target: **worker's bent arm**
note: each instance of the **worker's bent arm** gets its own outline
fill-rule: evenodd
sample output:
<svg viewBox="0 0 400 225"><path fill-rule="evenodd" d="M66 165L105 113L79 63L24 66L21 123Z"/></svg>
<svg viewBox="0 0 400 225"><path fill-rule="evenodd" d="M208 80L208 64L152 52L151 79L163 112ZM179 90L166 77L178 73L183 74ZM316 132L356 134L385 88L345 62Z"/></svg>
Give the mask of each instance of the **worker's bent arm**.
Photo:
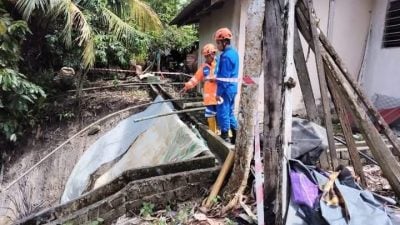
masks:
<svg viewBox="0 0 400 225"><path fill-rule="evenodd" d="M198 85L198 83L202 81L204 77L203 70L203 68L199 68L201 69L198 69L193 77L186 83L185 84L185 89L188 90L193 88Z"/></svg>

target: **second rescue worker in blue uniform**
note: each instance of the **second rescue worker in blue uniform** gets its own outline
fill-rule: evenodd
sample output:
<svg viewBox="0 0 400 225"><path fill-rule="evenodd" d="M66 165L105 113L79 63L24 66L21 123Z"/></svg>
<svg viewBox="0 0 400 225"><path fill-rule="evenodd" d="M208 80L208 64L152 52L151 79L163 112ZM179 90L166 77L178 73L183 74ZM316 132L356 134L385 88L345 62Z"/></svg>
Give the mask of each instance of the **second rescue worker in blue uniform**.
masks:
<svg viewBox="0 0 400 225"><path fill-rule="evenodd" d="M239 62L239 56L236 50L231 46L232 32L227 28L221 28L215 32L215 38L218 50L222 52L219 58L217 73L216 75L217 79L217 96L223 100L222 104L217 105L217 121L221 131L221 138L228 142L235 143L238 124L234 114L234 108L235 98L237 94L238 84ZM229 129L232 133L232 139L229 138Z"/></svg>

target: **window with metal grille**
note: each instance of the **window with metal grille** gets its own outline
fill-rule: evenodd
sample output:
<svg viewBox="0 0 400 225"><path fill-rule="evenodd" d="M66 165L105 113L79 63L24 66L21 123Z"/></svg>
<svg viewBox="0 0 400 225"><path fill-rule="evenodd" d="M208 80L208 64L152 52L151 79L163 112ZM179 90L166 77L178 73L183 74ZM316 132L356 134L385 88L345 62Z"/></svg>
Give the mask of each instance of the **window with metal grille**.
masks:
<svg viewBox="0 0 400 225"><path fill-rule="evenodd" d="M400 47L400 0L391 0L393 1L389 1L388 9L386 17L384 34L383 41L383 47L387 48L392 47Z"/></svg>

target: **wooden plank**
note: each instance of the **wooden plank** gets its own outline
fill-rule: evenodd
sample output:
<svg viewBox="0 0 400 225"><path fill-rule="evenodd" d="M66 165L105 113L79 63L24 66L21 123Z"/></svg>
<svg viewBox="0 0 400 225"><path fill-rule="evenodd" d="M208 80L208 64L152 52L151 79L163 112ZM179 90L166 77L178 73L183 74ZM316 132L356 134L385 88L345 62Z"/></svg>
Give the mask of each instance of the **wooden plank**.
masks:
<svg viewBox="0 0 400 225"><path fill-rule="evenodd" d="M308 71L303 49L297 27L297 24L295 24L294 41L294 58L295 64L300 86L302 93L308 119L316 123L321 124L320 117L319 119L317 108L313 91Z"/></svg>
<svg viewBox="0 0 400 225"><path fill-rule="evenodd" d="M280 196L281 197L282 217L276 220L276 224L284 224L284 218L288 209L289 201L288 197L289 197L290 190L288 189L289 185L288 170L288 162L287 160L291 158L292 129L292 112L293 114L292 90L295 86L294 77L296 70L294 59L294 40L295 32L298 33L295 29L295 0L288 0L288 9L286 33L286 42L285 66L284 83L285 81L283 97L284 97L283 114L282 146L284 157L281 159L282 163L282 185Z"/></svg>
<svg viewBox="0 0 400 225"><path fill-rule="evenodd" d="M332 60L326 52L324 55L324 61L333 73L327 75L332 75L331 79L337 84L341 95L346 97L352 110L358 124L367 142L374 157L379 164L385 177L386 177L397 196L400 196L400 166L395 157L387 147L383 139L374 125L366 111L360 103L359 97L351 85L347 80L345 76L334 64L333 59Z"/></svg>
<svg viewBox="0 0 400 225"><path fill-rule="evenodd" d="M329 79L332 77L330 69L325 65L325 70L327 74L328 80L328 87L331 94L334 105L339 118L343 133L344 137L345 137L346 143L352 164L354 168L355 173L360 177L361 183L364 187L367 187L367 183L364 174L362 165L355 141L354 140L349 119L348 118L346 110L346 105L339 93L338 90L339 89L332 79Z"/></svg>
<svg viewBox="0 0 400 225"><path fill-rule="evenodd" d="M295 48L297 51L295 55L295 59L297 74L299 77L300 86L303 93L304 102L306 107L307 113L311 121L315 120L316 123L321 124L321 119L318 115L318 111L315 102L314 93L312 92L312 88L310 80L304 55L302 48L300 39L300 35L296 32L298 37L295 37ZM308 42L312 49L314 44L309 40L311 40L311 36L310 32L304 32L304 30L309 31L311 29L307 25L305 21L306 20L303 14L298 12L300 10L299 7L296 7L296 14L297 24L303 32L302 33L304 37ZM329 168L329 162L328 153L324 150L321 155L319 160L322 168Z"/></svg>
<svg viewBox="0 0 400 225"><path fill-rule="evenodd" d="M265 51L264 64L264 119L263 136L264 168L264 175L265 179L264 186L264 201L266 210L265 213L265 221L272 221L276 217L282 218L281 207L277 207L277 212L275 212L274 203L279 206L280 184L280 178L282 174L282 165L280 161L283 157L283 152L279 145L282 114L282 103L283 59L283 39L284 41L283 26L280 4L280 0L265 1L265 17L263 50Z"/></svg>
<svg viewBox="0 0 400 225"><path fill-rule="evenodd" d="M336 152L334 138L332 120L332 116L330 110L330 103L328 95L328 91L326 81L326 77L325 73L321 54L320 49L320 43L318 37L318 32L315 19L312 12L313 8L313 0L308 0L309 20L310 20L311 30L313 40L315 56L319 81L321 97L322 104L324 115L324 120L327 133L329 148L330 157L332 169L335 169L338 165Z"/></svg>

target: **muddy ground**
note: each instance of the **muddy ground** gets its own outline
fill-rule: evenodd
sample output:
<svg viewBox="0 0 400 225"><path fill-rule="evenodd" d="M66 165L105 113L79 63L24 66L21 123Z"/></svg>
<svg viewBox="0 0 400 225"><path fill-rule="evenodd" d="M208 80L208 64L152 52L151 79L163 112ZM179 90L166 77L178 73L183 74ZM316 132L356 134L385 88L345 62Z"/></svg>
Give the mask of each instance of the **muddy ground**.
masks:
<svg viewBox="0 0 400 225"><path fill-rule="evenodd" d="M45 156L83 128L95 121L111 113L139 104L150 102L151 98L147 89L139 87L134 88L115 90L104 90L85 93L82 99L81 112L71 111L76 103L74 95L61 96L50 101L47 121L34 129L24 139L23 143L11 152L9 150L3 157L4 161L4 171L1 185L2 189ZM89 136L86 133L74 139L59 150L16 184L0 194L0 224L7 224L10 220L14 220L54 205L58 203L66 182L72 169L84 151L100 136L112 128L121 120L132 114L144 110L140 108L111 118L100 124L100 131L96 134Z"/></svg>

